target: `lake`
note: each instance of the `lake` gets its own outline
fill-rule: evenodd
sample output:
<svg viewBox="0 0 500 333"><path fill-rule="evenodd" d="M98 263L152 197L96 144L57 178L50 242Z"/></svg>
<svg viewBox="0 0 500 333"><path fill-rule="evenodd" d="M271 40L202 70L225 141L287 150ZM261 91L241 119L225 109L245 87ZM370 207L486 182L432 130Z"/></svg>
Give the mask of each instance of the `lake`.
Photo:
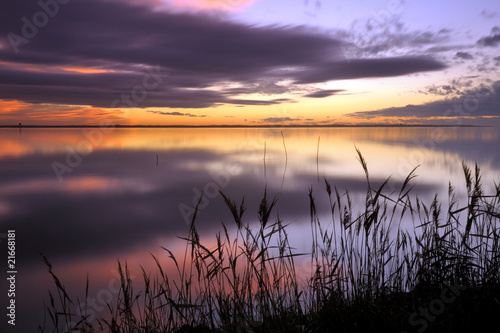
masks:
<svg viewBox="0 0 500 333"><path fill-rule="evenodd" d="M371 180L375 187L391 176L386 192L398 191L409 172L417 166L414 192L425 202L430 202L437 192L445 208L447 206L449 181L456 189L458 199L466 194L462 162L471 167L477 162L482 171L485 192L493 191L493 182L500 182L500 131L495 127L384 127L282 128L0 128L0 233L3 250L7 241L7 229L16 231L16 328L24 332L33 332L43 320L43 302L48 303L48 290L53 288L53 282L38 252L43 253L52 263L54 271L72 295L84 302L85 282L88 273L90 284L88 304L92 304L95 315L105 314L104 302L115 299L118 287L117 261L127 262L134 278L141 279L139 265L154 271L153 253L168 265L169 261L161 245L178 254L183 253L185 243L176 236L186 236L195 206L199 201L199 210L196 222L202 238L211 239L221 228L221 220L231 227L234 223L219 191L238 202L244 197L246 209L244 220L257 223L258 206L266 189L268 197L279 197L272 218L279 218L290 225L290 240L296 247L307 251L311 240L308 193L311 187L318 202L319 215L327 221L328 215L325 187L325 179L342 193L348 190L355 206L360 208L366 194L366 179L355 148L361 152L367 164ZM7 306L6 297L2 297L2 306ZM199 200L202 191L206 196Z"/></svg>

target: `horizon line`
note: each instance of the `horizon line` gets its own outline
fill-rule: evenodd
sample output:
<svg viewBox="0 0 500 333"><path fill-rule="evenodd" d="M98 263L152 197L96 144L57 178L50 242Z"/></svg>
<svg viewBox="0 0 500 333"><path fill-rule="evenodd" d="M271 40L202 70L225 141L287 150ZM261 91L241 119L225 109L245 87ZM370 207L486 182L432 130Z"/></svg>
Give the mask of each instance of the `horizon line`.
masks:
<svg viewBox="0 0 500 333"><path fill-rule="evenodd" d="M357 125L351 124L339 124L317 125L302 125L298 124L280 125L200 125L126 125L116 124L107 126L99 125L25 125L19 124L17 125L0 125L0 128L102 128L178 128L273 128L277 127L290 128L312 128L316 127L321 128L350 127L497 127L499 126L483 125L462 125L418 124L361 124Z"/></svg>

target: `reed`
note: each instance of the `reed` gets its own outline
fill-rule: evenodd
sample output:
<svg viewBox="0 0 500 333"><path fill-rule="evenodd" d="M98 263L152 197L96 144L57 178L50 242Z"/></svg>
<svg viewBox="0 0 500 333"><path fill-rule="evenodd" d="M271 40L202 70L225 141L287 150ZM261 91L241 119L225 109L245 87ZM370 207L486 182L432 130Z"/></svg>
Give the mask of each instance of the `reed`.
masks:
<svg viewBox="0 0 500 333"><path fill-rule="evenodd" d="M55 282L57 298L49 292L50 303L44 309L50 320L40 327L40 332L64 332L69 322L72 330L78 332L270 332L365 332L369 330L392 332L447 332L476 329L496 322L495 314L500 313L500 237L499 228L500 186L495 183L495 193L487 194L483 192L479 167L471 168L463 164L468 201L460 207L453 186L449 184L448 205L444 210L437 194L429 204L411 193L417 169L412 170L399 189L388 193L389 178L376 187L371 180L367 164L360 151L356 149L359 161L365 173L367 186L364 205L360 212L355 211L348 189L342 192L325 178L325 191L328 198L330 217L328 221L320 221L315 193L308 189L312 244L310 253L297 253L289 240L286 223L272 214L279 197L270 197L266 188L258 210L258 225L253 225L244 218L245 208L244 198L238 203L221 192L221 197L231 213L234 225L222 224L222 231L215 235L215 247L202 244L196 227L197 205L189 229L184 256L179 258L165 248L172 262L165 263L152 256L157 268L156 274L142 270L144 287L140 292L134 291L128 267L118 263L121 285L118 300L108 306L108 313L92 322L82 315L78 318L68 310L73 301L53 271L50 262L43 257ZM297 260L307 261L310 268L307 274L298 269ZM177 276L165 274L165 265L176 266Z"/></svg>

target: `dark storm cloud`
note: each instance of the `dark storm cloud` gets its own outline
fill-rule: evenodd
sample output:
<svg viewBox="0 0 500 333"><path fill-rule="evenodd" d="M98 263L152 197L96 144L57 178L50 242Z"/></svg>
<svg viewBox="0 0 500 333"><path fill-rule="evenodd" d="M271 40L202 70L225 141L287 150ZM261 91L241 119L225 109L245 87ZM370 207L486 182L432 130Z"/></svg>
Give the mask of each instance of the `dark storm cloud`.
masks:
<svg viewBox="0 0 500 333"><path fill-rule="evenodd" d="M345 90L320 90L303 96L306 96L304 97L317 98L322 98L330 96L338 93L343 91Z"/></svg>
<svg viewBox="0 0 500 333"><path fill-rule="evenodd" d="M500 81L496 81L490 88L482 87L465 91L461 96L428 103L421 105L408 105L404 107L396 107L372 111L366 111L351 113L348 116L361 119L367 119L380 117L409 118L425 119L426 118L438 117L451 120L462 117L473 119L487 119L484 117L500 117ZM492 125L492 122L487 120L484 124ZM498 124L498 119L494 121Z"/></svg>
<svg viewBox="0 0 500 333"><path fill-rule="evenodd" d="M54 16L46 15L46 25L42 21L44 12L37 1L4 0L0 12L0 99L39 103L78 105L88 105L96 107L142 107L203 108L225 104L250 105L269 105L290 101L286 99L265 101L230 99L229 94L238 95L235 84L245 87L253 86L253 91L266 95L285 93L290 89L276 84L279 80L290 80L295 83L317 83L331 80L397 76L446 68L443 64L431 58L417 56L376 59L356 59L346 62L340 48L341 41L321 32L304 27L252 26L222 20L203 14L177 13L155 10L151 7L104 0L75 0L51 9ZM74 71L61 71L61 67L89 67L108 70L108 72L86 74ZM139 97L131 101L114 102L117 97L134 93ZM411 43L424 43L433 36L421 36ZM233 87L225 91L224 83L233 83Z"/></svg>

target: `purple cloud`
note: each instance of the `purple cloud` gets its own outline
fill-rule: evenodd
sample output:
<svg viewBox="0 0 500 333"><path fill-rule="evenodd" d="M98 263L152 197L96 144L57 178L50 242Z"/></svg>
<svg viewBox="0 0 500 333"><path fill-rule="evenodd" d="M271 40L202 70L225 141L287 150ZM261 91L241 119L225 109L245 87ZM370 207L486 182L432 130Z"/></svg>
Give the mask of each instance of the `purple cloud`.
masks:
<svg viewBox="0 0 500 333"><path fill-rule="evenodd" d="M145 112L147 112L161 115L170 116L178 116L197 117L207 117L207 115L197 115L189 113L175 112L169 112L155 111L149 110Z"/></svg>
<svg viewBox="0 0 500 333"><path fill-rule="evenodd" d="M500 44L500 28L498 27L494 27L491 32L490 36L483 37L478 40L477 43L478 44L482 46L489 47L495 47Z"/></svg>
<svg viewBox="0 0 500 333"><path fill-rule="evenodd" d="M338 89L336 90L322 90L311 93L304 95L304 97L317 98L321 98L328 97L332 95L334 95L345 90Z"/></svg>
<svg viewBox="0 0 500 333"><path fill-rule="evenodd" d="M446 68L444 64L431 58L420 56L345 60L341 48L342 40L333 38L327 33L305 27L251 26L197 13L173 13L133 2L94 0L73 0L59 7L53 17L35 1L4 0L3 7L9 9L0 11L0 61L0 99L15 100L35 104L88 105L96 107L135 107L208 108L225 104L242 105L271 105L293 101L285 98L264 100L255 100L238 97L246 93L256 93L270 96L296 90L290 87L296 84L321 83L334 80L397 76ZM160 80L154 89L142 89L148 69L158 69ZM70 67L98 69L103 72L86 73L61 70ZM48 22L41 24L39 13L45 13ZM131 99L133 90L145 98ZM288 87L275 82L292 82ZM13 39L14 35L23 39Z"/></svg>

